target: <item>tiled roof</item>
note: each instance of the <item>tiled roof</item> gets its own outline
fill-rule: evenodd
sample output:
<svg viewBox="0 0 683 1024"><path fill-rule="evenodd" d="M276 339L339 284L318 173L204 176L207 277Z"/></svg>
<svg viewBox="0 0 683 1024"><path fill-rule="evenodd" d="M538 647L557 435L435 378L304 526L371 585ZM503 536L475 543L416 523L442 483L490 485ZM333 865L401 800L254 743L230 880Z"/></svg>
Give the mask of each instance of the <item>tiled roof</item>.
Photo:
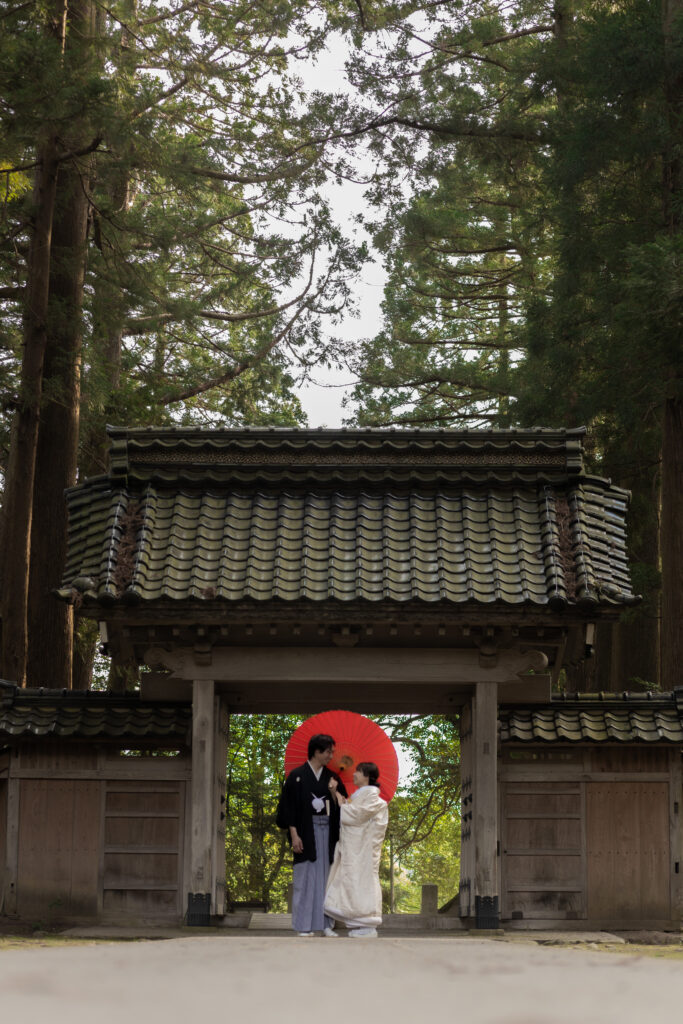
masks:
<svg viewBox="0 0 683 1024"><path fill-rule="evenodd" d="M284 432L113 431L112 473L69 490L70 533L62 596L68 597L73 587L91 601L218 600L406 601L551 605L577 602L590 607L633 602L627 564L624 524L628 495L606 481L578 474L581 432L429 432L428 438L416 432ZM264 468L282 476L292 469L286 459L299 458L300 483L245 484L239 457L273 461ZM345 455L355 458L370 454L361 467L368 480L346 480L359 465L333 462ZM457 461L447 464L448 482L439 482L441 460L473 456L464 471ZM543 467L546 456L557 460L554 484ZM254 461L247 473L262 473L265 463ZM153 460L168 456L161 474ZM510 467L518 457L526 460L513 472ZM396 454L407 459L399 465L390 462ZM328 453L333 460L327 465L317 461Z"/></svg>
<svg viewBox="0 0 683 1024"><path fill-rule="evenodd" d="M191 728L191 705L143 702L135 695L122 697L90 691L25 690L4 683L0 691L0 740L28 736L63 738L104 738L126 740L159 740L184 744L188 742L188 733Z"/></svg>
<svg viewBox="0 0 683 1024"><path fill-rule="evenodd" d="M28 690L0 681L0 741L32 736L75 739L98 738L126 741L159 741L185 745L189 742L192 710L190 703L142 702L137 695L121 696L91 691ZM683 689L670 693L644 696L631 694L577 695L566 699L554 697L551 704L531 707L499 707L500 737L502 742L592 743L619 742L672 743L683 744Z"/></svg>
<svg viewBox="0 0 683 1024"><path fill-rule="evenodd" d="M503 708L499 709L500 737L502 742L648 742L683 743L683 690L672 693L645 697L641 696L606 694L597 699L595 695L586 695L562 701L555 699L552 705L529 708Z"/></svg>

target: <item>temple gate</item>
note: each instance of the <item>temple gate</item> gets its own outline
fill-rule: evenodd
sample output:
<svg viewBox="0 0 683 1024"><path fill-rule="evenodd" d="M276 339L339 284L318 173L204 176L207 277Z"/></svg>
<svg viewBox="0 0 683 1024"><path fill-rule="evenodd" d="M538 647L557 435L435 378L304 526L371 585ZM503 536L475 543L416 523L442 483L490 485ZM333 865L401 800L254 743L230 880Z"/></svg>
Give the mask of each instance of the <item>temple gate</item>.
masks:
<svg viewBox="0 0 683 1024"><path fill-rule="evenodd" d="M534 876L515 881L512 847L500 847L519 827L513 814L537 815L532 798L515 813L505 802L516 793L507 760L500 763L502 709L528 714L554 708L551 691L564 665L590 655L596 624L634 602L627 567L624 524L628 494L583 471L583 430L431 431L243 429L111 429L110 472L69 490L70 542L61 595L99 623L103 643L115 662L120 693L101 700L137 702L137 709L187 715L184 843L175 882L190 923L203 924L224 913L223 813L226 722L229 712L319 711L340 706L362 712L457 712L462 718L462 879L458 911L466 927L497 928L502 914L519 923L552 904L530 896L543 882ZM539 854L539 830L532 824L520 847L546 871L558 870L564 824ZM677 718L670 735L661 737L672 773L683 735ZM554 919L586 909L580 899L552 903ZM531 750L539 739L512 732L509 743ZM126 683L141 667L139 695L125 695ZM577 785L575 775L550 774L565 786ZM550 877L547 892L562 892L560 881ZM678 895L665 913L678 914ZM594 792L592 807L607 798ZM525 891L526 904L510 894Z"/></svg>

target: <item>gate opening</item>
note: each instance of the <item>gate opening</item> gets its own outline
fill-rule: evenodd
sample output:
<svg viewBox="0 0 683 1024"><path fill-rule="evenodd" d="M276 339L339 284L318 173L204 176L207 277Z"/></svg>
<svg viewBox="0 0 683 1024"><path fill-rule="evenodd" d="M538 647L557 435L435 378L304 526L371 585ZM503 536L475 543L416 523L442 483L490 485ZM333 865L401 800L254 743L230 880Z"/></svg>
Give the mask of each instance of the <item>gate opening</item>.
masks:
<svg viewBox="0 0 683 1024"><path fill-rule="evenodd" d="M390 804L389 819L380 872L383 897L383 914L457 913L460 866L461 800L459 714L380 715L368 715L385 730L397 747L400 769L399 786ZM251 714L231 714L227 749L225 819L225 852L226 912L246 911L282 914L288 912L292 874L291 851L286 835L275 824L276 807L284 777L284 760L287 741L308 714Z"/></svg>

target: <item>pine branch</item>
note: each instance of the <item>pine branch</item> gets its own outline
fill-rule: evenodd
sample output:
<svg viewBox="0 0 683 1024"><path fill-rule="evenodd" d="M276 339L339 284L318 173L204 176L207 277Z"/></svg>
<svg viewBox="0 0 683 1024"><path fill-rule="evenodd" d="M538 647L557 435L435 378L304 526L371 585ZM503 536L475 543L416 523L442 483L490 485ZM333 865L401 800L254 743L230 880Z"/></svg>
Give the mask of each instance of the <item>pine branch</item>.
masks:
<svg viewBox="0 0 683 1024"><path fill-rule="evenodd" d="M189 168L190 173L202 177L237 184L256 184L269 183L296 177L312 167L317 158L317 153L314 158L294 166L277 169L265 174L240 174L218 171L214 169L197 167Z"/></svg>
<svg viewBox="0 0 683 1024"><path fill-rule="evenodd" d="M200 310L191 314L192 316L215 321L230 323L241 323L261 319L281 313L298 303L304 298L310 289L310 277L309 282L302 292L286 303L261 310L239 313L230 313L226 311L206 310ZM128 321L125 331L127 336L139 336L155 329L156 325L184 319L187 314L183 313L175 313L170 311Z"/></svg>
<svg viewBox="0 0 683 1024"><path fill-rule="evenodd" d="M79 150L72 150L55 156L55 163L59 164L71 159L73 159L87 155L97 150L102 141L102 136L97 136L88 145ZM7 175L37 168L43 163L40 159L29 163L12 167L1 167L0 172Z"/></svg>
<svg viewBox="0 0 683 1024"><path fill-rule="evenodd" d="M189 387L180 392L175 393L168 393L159 400L161 404L166 405L185 400L226 384L235 379L265 359L280 343L287 335L304 311L304 306L300 305L293 315L278 333L252 355L235 364L220 374L200 384ZM315 261L312 258L309 279L306 287L299 297L281 308L288 308L295 302L300 302L309 293L313 278Z"/></svg>

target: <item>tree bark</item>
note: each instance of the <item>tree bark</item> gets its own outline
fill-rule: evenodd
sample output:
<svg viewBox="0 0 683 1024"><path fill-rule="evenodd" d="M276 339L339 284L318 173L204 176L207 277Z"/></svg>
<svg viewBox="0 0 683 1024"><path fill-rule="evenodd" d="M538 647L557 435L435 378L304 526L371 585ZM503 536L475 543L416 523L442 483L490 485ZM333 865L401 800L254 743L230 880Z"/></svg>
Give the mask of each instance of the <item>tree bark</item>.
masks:
<svg viewBox="0 0 683 1024"><path fill-rule="evenodd" d="M621 690L638 689L638 679L657 688L660 684L660 592L658 584L652 582L643 586L641 592L644 599L641 605L624 614L622 621L615 625L613 668L614 689ZM654 469L650 467L639 470L625 482L617 481L622 486L628 487L632 492L628 531L630 561L649 568L653 577L657 573L660 564L659 543L660 520L658 506L659 478L659 466ZM649 452L642 456L649 462Z"/></svg>
<svg viewBox="0 0 683 1024"><path fill-rule="evenodd" d="M73 631L73 607L55 599L52 592L59 584L66 557L67 519L64 490L76 482L79 424L82 333L82 311L87 225L89 205L84 168L70 161L61 167L58 176L49 289L48 319L49 331L45 356L43 383L44 398L39 427L34 488L30 565L28 679L30 685L64 688L72 687Z"/></svg>
<svg viewBox="0 0 683 1024"><path fill-rule="evenodd" d="M67 519L63 490L76 482L79 423L83 293L89 200L87 184L91 157L65 159L60 165L57 177L50 263L46 341L43 371L43 396L37 440L29 566L28 628L29 632L27 678L29 685L72 688L73 608L58 601L51 593L58 586L66 556ZM65 39L65 52L84 70L90 62L93 36L92 0L70 0L67 10L68 34ZM79 152L90 135L90 124L72 124L67 138L61 141L69 152Z"/></svg>
<svg viewBox="0 0 683 1024"><path fill-rule="evenodd" d="M683 651L683 407L680 366L672 366L663 410L662 451L661 566L662 574L661 631L661 654L662 688L671 689L680 682L680 668ZM666 94L669 125L669 145L664 162L664 209L665 225L670 235L679 236L683 228L683 159L681 155L683 144L683 71L680 60L680 41L683 30L683 0L663 0L662 19L667 77Z"/></svg>
<svg viewBox="0 0 683 1024"><path fill-rule="evenodd" d="M40 146L34 189L34 220L29 253L19 405L15 415L5 491L4 560L0 602L2 617L2 676L26 686L29 565L33 496L44 360L47 336L50 255L58 166L56 139L50 138Z"/></svg>
<svg viewBox="0 0 683 1024"><path fill-rule="evenodd" d="M680 398L672 397L665 400L664 413L662 455L662 502L661 525L662 579L661 617L661 662L662 688L669 691L680 684L680 670L683 655L683 403Z"/></svg>

